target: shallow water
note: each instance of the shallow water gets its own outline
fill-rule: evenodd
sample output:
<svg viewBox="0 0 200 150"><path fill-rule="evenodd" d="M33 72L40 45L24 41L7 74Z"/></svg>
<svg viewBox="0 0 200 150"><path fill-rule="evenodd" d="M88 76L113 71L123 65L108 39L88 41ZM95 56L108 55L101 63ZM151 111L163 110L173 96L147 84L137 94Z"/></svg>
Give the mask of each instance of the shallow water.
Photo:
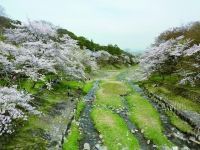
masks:
<svg viewBox="0 0 200 150"><path fill-rule="evenodd" d="M168 138L173 143L180 148L187 146L188 148L196 150L199 149L199 145L193 142L189 141L189 136L186 134L182 132L175 127L171 124L168 117L165 113L166 109L161 107L161 106L156 103L151 99L146 96L141 88L136 84L130 81L128 83L135 91L139 93L152 104L155 109L159 112L161 121L164 128L164 133Z"/></svg>
<svg viewBox="0 0 200 150"><path fill-rule="evenodd" d="M95 81L93 87L89 92L84 98L86 105L84 109L82 114L81 115L79 120L80 124L81 125L79 125L83 134L83 138L80 143L80 149L82 149L84 148L84 144L87 143L89 144L91 149L95 149L95 145L98 144L102 143L100 137L99 139L99 134L97 130L95 128L92 120L90 116L90 114L92 107L93 104L92 103L95 98L96 91L98 90L99 85L99 81Z"/></svg>

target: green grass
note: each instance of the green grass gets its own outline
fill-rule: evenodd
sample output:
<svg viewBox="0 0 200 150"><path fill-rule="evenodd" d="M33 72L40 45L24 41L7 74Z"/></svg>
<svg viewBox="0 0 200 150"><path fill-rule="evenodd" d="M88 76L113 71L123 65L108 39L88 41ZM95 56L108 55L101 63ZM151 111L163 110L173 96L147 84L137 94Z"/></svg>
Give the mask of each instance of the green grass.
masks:
<svg viewBox="0 0 200 150"><path fill-rule="evenodd" d="M7 38L0 33L0 41L5 41L6 39ZM0 31L1 33L1 28Z"/></svg>
<svg viewBox="0 0 200 150"><path fill-rule="evenodd" d="M180 79L177 75L172 75L174 74L170 75L165 75L163 80L163 77L157 74L153 74L149 79L148 81L153 82L162 83L173 84L177 84Z"/></svg>
<svg viewBox="0 0 200 150"><path fill-rule="evenodd" d="M81 136L78 126L73 122L71 126L71 127L70 131L71 130L69 134L66 138L63 145L63 150L79 150L79 141L81 140Z"/></svg>
<svg viewBox="0 0 200 150"><path fill-rule="evenodd" d="M91 77L92 80L115 80L117 75L121 73L122 70L116 69L112 70L104 69L100 69L102 70L95 71Z"/></svg>
<svg viewBox="0 0 200 150"><path fill-rule="evenodd" d="M95 126L100 133L103 137L104 143L107 147L110 150L120 150L124 148L125 149L132 149L136 150L141 149L137 140L130 132L126 124L122 118L116 114L115 115L112 111L100 108L93 108L92 113L91 111L91 116L94 122Z"/></svg>
<svg viewBox="0 0 200 150"><path fill-rule="evenodd" d="M149 102L137 93L133 93L133 94L127 97L127 101L129 105L130 111L130 117L131 121L135 123L142 131L143 128L144 132L144 136L148 139L149 139L160 148L163 146L172 146L172 144L163 133L163 128L161 124L161 121L159 117L159 113L153 107Z"/></svg>
<svg viewBox="0 0 200 150"><path fill-rule="evenodd" d="M42 92L41 95L38 96L38 98L40 105L40 111L41 111L45 113L50 111L57 103L66 101L67 100L66 91L62 90L64 91L50 91L46 90Z"/></svg>
<svg viewBox="0 0 200 150"><path fill-rule="evenodd" d="M103 106L108 106L116 109L124 107L124 105L121 99L120 95L125 95L129 93L130 89L125 84L121 82L105 80L106 81L101 82L100 87L101 88L97 91L97 95L96 99L94 103L94 107L91 113L91 116L94 122L96 128L100 133L103 137L104 143L107 147L110 150L120 150L124 148L131 149L140 149L139 143L138 142L136 138L130 132L124 120L118 115L114 113L110 110Z"/></svg>
<svg viewBox="0 0 200 150"><path fill-rule="evenodd" d="M44 87L44 82L36 82L34 87L34 81L33 81L29 79L25 79L25 80L20 81L19 86L19 88L23 89L32 94L37 94L42 87L43 85Z"/></svg>
<svg viewBox="0 0 200 150"><path fill-rule="evenodd" d="M78 120L82 112L86 105L86 103L82 100L80 100L77 105L77 107L75 115L75 120Z"/></svg>
<svg viewBox="0 0 200 150"><path fill-rule="evenodd" d="M127 85L121 82L115 81L110 81L108 82L103 82L101 86L102 90L102 94L103 93L106 95L124 95L129 94L127 93L131 91L130 90Z"/></svg>
<svg viewBox="0 0 200 150"><path fill-rule="evenodd" d="M45 113L49 112L54 106L56 103L66 101L67 97L67 93L66 95L67 90L66 85L65 87L63 82L62 82L57 85L50 91L46 89L43 89L40 93L40 90L44 84L45 83L39 82L37 82L34 87L33 89L33 86L34 82L30 80L25 80L20 82L20 88L23 89L32 94L35 96L35 100L31 101L33 102L33 105L37 106L37 109L42 112Z"/></svg>
<svg viewBox="0 0 200 150"><path fill-rule="evenodd" d="M105 106L109 106L116 109L118 108L122 108L124 105L121 99L120 95L125 95L129 93L130 91L130 89L124 84L120 82L114 81L105 81L99 86L101 86L100 90L98 90L96 99L94 104L97 105Z"/></svg>
<svg viewBox="0 0 200 150"><path fill-rule="evenodd" d="M188 133L193 133L193 129L188 123L184 121L174 113L170 111L169 111L166 113L170 119L170 121L175 127L181 131Z"/></svg>
<svg viewBox="0 0 200 150"><path fill-rule="evenodd" d="M139 149L139 144L137 140L130 132L126 124L122 118L118 115L113 113L111 110L101 107L102 106L108 106L114 108L119 108L123 107L123 103L122 103L120 95L127 95L130 90L126 85L121 82L113 81L103 81L100 86L100 88L97 93L97 97L94 104L98 107L94 107L91 113L91 116L97 129L102 135L104 140L104 144L108 147L109 150L120 150L124 148L133 149Z"/></svg>
<svg viewBox="0 0 200 150"><path fill-rule="evenodd" d="M83 87L83 92L86 94L92 89L93 85L94 82L90 81L91 82L86 82L84 86Z"/></svg>
<svg viewBox="0 0 200 150"><path fill-rule="evenodd" d="M98 93L96 99L94 103L94 105L99 105L107 107L111 107L115 109L120 108L122 108L124 105L121 100L120 96L116 95L115 96L111 95L104 96L106 95L100 96L102 95Z"/></svg>
<svg viewBox="0 0 200 150"><path fill-rule="evenodd" d="M61 103L65 103L68 101L67 92L69 92L78 97L77 90L82 90L84 82L63 80L54 85L52 90L48 90L44 88L45 83L41 81L36 82L36 84L31 80L26 78L24 79L21 78L12 82L18 85L18 89L25 90L34 96L34 100L31 101L31 105L35 106L37 110L41 111L43 115L40 116L28 115L28 121L16 121L17 127L14 136L9 137L9 142L6 142L6 149L15 149L16 147L20 148L31 149L46 149L49 141L45 138L47 133L52 131L53 124L55 124L59 122L63 124L68 124L70 120L62 118L64 117L59 115L61 114L56 114L57 106ZM76 115L77 119L79 115L84 106L84 102L79 102L77 110ZM51 75L46 76L46 80L52 80L56 78ZM0 80L0 85L6 85L9 83L5 80ZM74 128L72 133L76 132ZM74 150L76 148L70 148ZM68 140L71 141L73 140Z"/></svg>
<svg viewBox="0 0 200 150"><path fill-rule="evenodd" d="M33 94L36 98L32 101L32 105L37 107L37 110L41 111L43 114L41 117L37 116L29 116L28 121L23 123L24 125L17 129L15 133L15 137L5 146L11 149L12 149L16 146L20 147L24 147L27 149L46 149L48 140L45 140L45 136L46 132L51 131L52 131L52 124L59 122L63 122L61 123L66 124L70 121L67 119L63 119L63 117L56 114L53 116L50 114L54 113L54 109L56 105L60 103L64 103L68 100L67 95L67 91L70 89L67 87L71 87L70 92L76 91L77 88L80 83L78 82L69 82L64 80L60 82L56 85L54 87L51 91L44 89L40 92L39 92L42 85L40 82L36 84L34 88L32 88L34 83L30 80L25 80L20 82L21 83L20 85L21 89L25 89L29 92Z"/></svg>
<svg viewBox="0 0 200 150"><path fill-rule="evenodd" d="M176 74L166 75L164 77L164 81L160 75L155 73L156 74L151 75L151 77L147 80L140 83L144 85L145 85L146 88L151 92L161 96L165 98L168 102L169 103L176 107L177 109L182 110L194 111L195 112L200 113L200 104L195 100L194 99L200 92L199 87L193 87L186 85L180 85L178 84L181 79L181 77L180 76ZM155 83L160 85L156 87L155 87L152 85L156 84Z"/></svg>
<svg viewBox="0 0 200 150"><path fill-rule="evenodd" d="M146 86L149 91L153 93L155 93L165 98L166 98L166 100L178 109L182 110L186 110L193 111L199 113L200 113L200 105L199 103L183 97L175 94L170 91L166 88L161 86L159 87L153 87L149 85L147 86Z"/></svg>
<svg viewBox="0 0 200 150"><path fill-rule="evenodd" d="M79 81L65 81L65 85L66 85L71 89L78 89L78 88L82 89L83 87L83 82Z"/></svg>
<svg viewBox="0 0 200 150"><path fill-rule="evenodd" d="M37 81L35 85L33 88L34 82L31 80L27 79L25 80L20 81L19 87L34 95L35 95L36 99L32 102L38 104L39 106L39 110L45 113L52 109L57 103L66 101L67 99L67 93L70 89L70 93L72 93L76 91L78 89L82 90L83 86L83 82L75 81L71 81L63 80L61 81L52 88L54 89L50 90L44 89L40 92L40 90L44 85L44 83L40 81L38 83ZM49 75L48 78L50 78ZM76 94L75 92L74 94Z"/></svg>

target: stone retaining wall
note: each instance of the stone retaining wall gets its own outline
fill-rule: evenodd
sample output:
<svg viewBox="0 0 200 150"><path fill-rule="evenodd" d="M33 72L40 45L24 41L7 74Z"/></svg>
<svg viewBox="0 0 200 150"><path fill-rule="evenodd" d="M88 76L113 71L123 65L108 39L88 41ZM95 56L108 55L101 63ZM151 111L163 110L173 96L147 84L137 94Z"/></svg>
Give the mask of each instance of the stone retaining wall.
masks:
<svg viewBox="0 0 200 150"><path fill-rule="evenodd" d="M175 107L169 103L167 102L169 101L164 98L147 90L148 89L144 87L140 87L143 89L145 95L152 99L155 102L160 106L163 108L167 109L174 112L177 115L182 119L190 124L194 129L197 140L200 141L200 114L193 112L189 111L185 111L179 110Z"/></svg>

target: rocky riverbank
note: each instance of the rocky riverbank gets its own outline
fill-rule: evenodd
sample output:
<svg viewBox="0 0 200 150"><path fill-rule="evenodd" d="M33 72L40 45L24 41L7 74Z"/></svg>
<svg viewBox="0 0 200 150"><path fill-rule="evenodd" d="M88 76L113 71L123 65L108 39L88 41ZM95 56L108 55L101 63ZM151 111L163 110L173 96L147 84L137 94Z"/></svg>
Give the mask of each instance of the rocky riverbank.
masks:
<svg viewBox="0 0 200 150"><path fill-rule="evenodd" d="M189 133L183 133L187 135L188 140L197 144L198 145L200 145L200 131L199 133L200 127L200 114L199 114L195 112L179 110L175 107L167 102L167 100L160 96L150 92L144 87L142 87L143 90L145 95L151 99L160 107L166 110L172 111L182 119L187 122L195 129L192 130L194 130L193 134Z"/></svg>

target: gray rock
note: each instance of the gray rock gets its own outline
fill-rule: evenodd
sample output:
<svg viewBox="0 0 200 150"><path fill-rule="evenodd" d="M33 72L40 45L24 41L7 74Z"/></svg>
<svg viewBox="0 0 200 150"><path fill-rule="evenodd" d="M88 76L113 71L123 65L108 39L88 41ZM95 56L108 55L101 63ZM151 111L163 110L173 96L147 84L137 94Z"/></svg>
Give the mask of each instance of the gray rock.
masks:
<svg viewBox="0 0 200 150"><path fill-rule="evenodd" d="M96 149L100 150L101 147L100 144L96 144L95 147Z"/></svg>
<svg viewBox="0 0 200 150"><path fill-rule="evenodd" d="M173 149L167 146L163 146L162 149L163 150L171 150Z"/></svg>
<svg viewBox="0 0 200 150"><path fill-rule="evenodd" d="M181 150L190 150L187 146L183 146L185 147L181 148Z"/></svg>
<svg viewBox="0 0 200 150"><path fill-rule="evenodd" d="M195 137L190 137L189 140L195 143L200 145L200 142L195 139Z"/></svg>
<svg viewBox="0 0 200 150"><path fill-rule="evenodd" d="M167 137L171 137L172 135L171 134L167 134Z"/></svg>
<svg viewBox="0 0 200 150"><path fill-rule="evenodd" d="M182 111L182 115L189 120L191 121L189 122L191 122L198 128L200 128L200 114L195 112L187 111Z"/></svg>
<svg viewBox="0 0 200 150"><path fill-rule="evenodd" d="M172 150L178 150L178 148L179 147L176 146L172 147Z"/></svg>
<svg viewBox="0 0 200 150"><path fill-rule="evenodd" d="M153 145L153 148L156 148L157 146L158 145Z"/></svg>
<svg viewBox="0 0 200 150"><path fill-rule="evenodd" d="M173 136L185 141L187 139L185 139L183 134L176 132L178 133L173 133Z"/></svg>
<svg viewBox="0 0 200 150"><path fill-rule="evenodd" d="M200 134L197 139L198 139L199 142L200 140Z"/></svg>
<svg viewBox="0 0 200 150"><path fill-rule="evenodd" d="M144 133L144 129L141 129L141 133Z"/></svg>
<svg viewBox="0 0 200 150"><path fill-rule="evenodd" d="M150 140L147 140L147 144L149 145L150 144Z"/></svg>
<svg viewBox="0 0 200 150"><path fill-rule="evenodd" d="M100 133L99 138L102 139L103 139L103 137Z"/></svg>
<svg viewBox="0 0 200 150"><path fill-rule="evenodd" d="M135 131L134 128L133 130L132 128L131 133L133 133L134 135Z"/></svg>
<svg viewBox="0 0 200 150"><path fill-rule="evenodd" d="M195 138L191 136L190 138L189 136L189 140L194 141L195 141Z"/></svg>
<svg viewBox="0 0 200 150"><path fill-rule="evenodd" d="M103 146L99 149L102 150L107 150L107 147L105 146Z"/></svg>
<svg viewBox="0 0 200 150"><path fill-rule="evenodd" d="M89 143L85 143L84 146L84 150L90 150L90 146Z"/></svg>

